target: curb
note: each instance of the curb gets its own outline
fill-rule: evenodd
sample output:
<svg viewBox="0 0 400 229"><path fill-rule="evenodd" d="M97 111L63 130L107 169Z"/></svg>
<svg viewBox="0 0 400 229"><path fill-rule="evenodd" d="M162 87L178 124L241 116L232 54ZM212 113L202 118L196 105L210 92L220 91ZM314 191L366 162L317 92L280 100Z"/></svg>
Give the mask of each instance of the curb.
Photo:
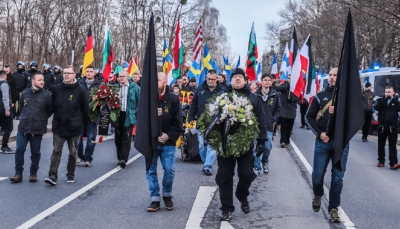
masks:
<svg viewBox="0 0 400 229"><path fill-rule="evenodd" d="M16 140L16 135L11 135L9 139L8 143L15 142ZM49 133L52 132L52 127L47 127L47 132L45 133ZM0 141L2 141L2 138L4 137L0 136Z"/></svg>

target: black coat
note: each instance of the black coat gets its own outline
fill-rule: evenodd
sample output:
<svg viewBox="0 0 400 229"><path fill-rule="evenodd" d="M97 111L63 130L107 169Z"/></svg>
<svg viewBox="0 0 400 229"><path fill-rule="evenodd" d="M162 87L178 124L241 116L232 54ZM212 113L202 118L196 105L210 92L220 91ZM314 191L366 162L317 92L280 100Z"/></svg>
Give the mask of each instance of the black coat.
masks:
<svg viewBox="0 0 400 229"><path fill-rule="evenodd" d="M212 91L209 89L206 81L204 81L197 89L194 94L194 96L191 104L190 107L188 119L189 123L190 122L199 118L202 113L204 112L207 101L211 96L218 94L222 92L227 92L227 89L221 86L219 82L217 82L217 87Z"/></svg>
<svg viewBox="0 0 400 229"><path fill-rule="evenodd" d="M252 93L250 92L250 88L246 85L245 87L239 90L234 90L240 93L245 95L250 101L253 107L253 110L257 118L258 124L258 125L260 132L258 138L259 139L267 140L267 134L266 132L268 128L267 125L267 120L265 111L263 105L262 98L258 94ZM234 89L230 86L227 87L227 88L230 93Z"/></svg>
<svg viewBox="0 0 400 229"><path fill-rule="evenodd" d="M55 78L54 74L50 71L45 71L43 72L44 80L44 89L48 90L52 90L54 86L53 87L54 82L54 78Z"/></svg>
<svg viewBox="0 0 400 229"><path fill-rule="evenodd" d="M54 73L54 83L51 88L52 91L54 87L59 84L63 82L63 77L61 73Z"/></svg>
<svg viewBox="0 0 400 229"><path fill-rule="evenodd" d="M280 111L281 107L280 102L280 96L276 90L272 89L271 87L266 100L263 97L262 91L262 87L260 87L255 93L260 97L262 102L265 113L267 127L267 131L273 131L273 124L279 119L280 115Z"/></svg>
<svg viewBox="0 0 400 229"><path fill-rule="evenodd" d="M20 120L18 127L18 131L27 134L45 134L47 131L48 116L49 118L53 112L53 107L51 95L49 91L42 89L38 91L34 91L32 87L23 91L20 97L19 104L19 109L21 109L21 113Z"/></svg>
<svg viewBox="0 0 400 229"><path fill-rule="evenodd" d="M16 80L14 75L10 73L8 74L7 75L7 83L8 83L10 88L9 91L11 96L11 100L14 105L18 99L18 93L16 87Z"/></svg>
<svg viewBox="0 0 400 229"><path fill-rule="evenodd" d="M88 89L85 79L86 81L86 77L84 77L79 80L79 84L84 88L87 93L87 96L89 96L91 89L94 88L99 89L99 88L101 85L103 83L96 78L94 78L94 81Z"/></svg>
<svg viewBox="0 0 400 229"><path fill-rule="evenodd" d="M184 133L182 115L180 101L179 103L179 98L168 90L166 92L162 98L159 102L158 107L162 109L162 116L161 121L162 131L168 135L169 139L164 145L171 145L175 146L178 137Z"/></svg>
<svg viewBox="0 0 400 229"><path fill-rule="evenodd" d="M299 98L297 97L292 93L290 91L290 86L288 83L284 83L276 87L276 91L280 92L280 105L281 103L280 117L290 119L295 119L296 117L297 102L299 101ZM290 97L289 98L289 93L290 93Z"/></svg>
<svg viewBox="0 0 400 229"><path fill-rule="evenodd" d="M24 90L26 85L24 80L25 70L20 70L13 73L14 78L15 76L16 84L16 88L19 93L20 93Z"/></svg>
<svg viewBox="0 0 400 229"><path fill-rule="evenodd" d="M58 85L54 87L52 95L54 116L52 125L52 129L53 133L62 137L66 137L80 135L82 131L82 127L83 119L88 117L88 101L86 98L86 92L84 88L75 80L74 84L67 84L63 83Z"/></svg>
<svg viewBox="0 0 400 229"><path fill-rule="evenodd" d="M397 126L398 120L398 112L400 112L400 103L397 99L396 97L392 98L379 98L375 106L376 111L378 111L378 119L379 125L386 126ZM388 106L388 101L390 101Z"/></svg>

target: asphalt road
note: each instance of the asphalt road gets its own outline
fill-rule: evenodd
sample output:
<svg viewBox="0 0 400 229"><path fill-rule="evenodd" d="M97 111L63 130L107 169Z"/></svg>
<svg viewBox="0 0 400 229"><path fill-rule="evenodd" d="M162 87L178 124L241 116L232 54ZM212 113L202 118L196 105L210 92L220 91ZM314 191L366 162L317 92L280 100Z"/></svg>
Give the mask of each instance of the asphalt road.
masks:
<svg viewBox="0 0 400 229"><path fill-rule="evenodd" d="M117 162L114 143L112 139L96 146L92 167L77 166L75 184L66 184L66 176L67 148L65 147L59 170L59 179L56 187L52 187L43 182L48 172L52 147L52 135L48 134L42 143L42 156L38 173L39 183L28 182L30 160L28 147L25 157L25 170L23 183L11 184L8 179L0 181L0 228L15 228L38 216L50 208L56 208L56 210L34 224L31 228L181 228L185 228L200 186L216 186L215 182L216 164L212 176L208 177L201 173L202 163L194 162L181 162L179 149L176 155L176 173L173 191L175 206L174 211L166 211L162 202L161 210L155 213L145 212L150 202L145 173L144 157L139 157L124 169L117 169ZM278 145L279 135L273 142L274 147L271 153L269 174L263 174L253 182L249 199L252 210L248 215L241 212L239 202L234 198L236 208L230 225L235 228L344 228L344 224L331 224L327 218L326 201L321 212L316 213L311 210L312 191L310 185L310 176L292 148L281 149ZM342 208L357 228L398 228L400 221L397 211L400 201L398 192L400 171L390 171L388 165L383 168L377 168L377 143L374 139L366 143L361 142L361 137L358 133L350 143L350 152L342 196ZM311 131L299 128L300 124L296 121L292 139L309 163L312 164L314 137ZM219 192L216 191L201 222L201 228L221 228L219 217L220 211ZM14 175L14 155L0 154L0 177L10 177ZM75 198L66 201L65 199L111 171L116 172ZM329 188L330 172L326 176L325 184ZM130 159L139 153L132 148ZM162 175L162 169L160 165L158 175ZM235 176L235 186L238 181Z"/></svg>

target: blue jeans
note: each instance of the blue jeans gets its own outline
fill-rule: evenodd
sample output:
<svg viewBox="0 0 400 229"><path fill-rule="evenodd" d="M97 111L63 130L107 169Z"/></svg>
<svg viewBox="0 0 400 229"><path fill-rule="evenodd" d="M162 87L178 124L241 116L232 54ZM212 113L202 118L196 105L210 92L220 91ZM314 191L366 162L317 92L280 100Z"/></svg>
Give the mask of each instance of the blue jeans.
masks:
<svg viewBox="0 0 400 229"><path fill-rule="evenodd" d="M157 173L157 167L158 157L160 157L161 164L164 170L163 181L162 179L163 191L163 197L167 197L171 196L172 189L175 173L175 158L176 146L167 146L159 145L157 150L153 153L152 163L149 169L146 173L146 177L148 184L151 200L152 201L161 201L160 194L160 190Z"/></svg>
<svg viewBox="0 0 400 229"><path fill-rule="evenodd" d="M216 151L212 149L211 145L208 144L204 145L204 141L203 136L200 130L198 128L197 130L198 134L199 148L199 153L202 160L204 164L204 167L202 168L212 170L212 167L214 163L216 156Z"/></svg>
<svg viewBox="0 0 400 229"><path fill-rule="evenodd" d="M40 148L41 148L42 134L33 135L29 134L24 135L26 134L18 131L17 134L16 141L15 166L16 174L22 176L24 163L24 153L25 153L28 142L30 143L31 155L31 160L30 175L36 175L39 168L39 162L41 157Z"/></svg>
<svg viewBox="0 0 400 229"><path fill-rule="evenodd" d="M94 159L92 157L96 143L92 143L92 140L96 140L94 138L95 133L96 123L91 121L92 120L88 120L87 125L87 142L85 152L85 154L83 154L83 147L82 134L79 138L78 145L78 157L86 162L90 162Z"/></svg>
<svg viewBox="0 0 400 229"><path fill-rule="evenodd" d="M261 169L260 160L261 162L263 164L268 163L271 150L272 150L272 138L273 132L271 131L267 131L267 137L268 141L265 142L264 146L264 150L262 154L261 161L260 158L261 157L256 157L256 150L257 142L255 139L254 148L254 153L255 159L254 168L261 170Z"/></svg>
<svg viewBox="0 0 400 229"><path fill-rule="evenodd" d="M324 177L329 161L333 159L335 149L332 143L325 143L318 138L315 142L314 156L313 167L312 179L313 187L313 191L314 195L319 196L323 196L324 192L323 186L324 184ZM334 208L338 208L340 205L340 195L342 190L343 184L343 179L346 168L349 150L349 145L347 145L344 150L341 160L342 171L339 171L332 163L332 167L331 172L332 172L331 179L331 184L329 192L329 203L328 210Z"/></svg>

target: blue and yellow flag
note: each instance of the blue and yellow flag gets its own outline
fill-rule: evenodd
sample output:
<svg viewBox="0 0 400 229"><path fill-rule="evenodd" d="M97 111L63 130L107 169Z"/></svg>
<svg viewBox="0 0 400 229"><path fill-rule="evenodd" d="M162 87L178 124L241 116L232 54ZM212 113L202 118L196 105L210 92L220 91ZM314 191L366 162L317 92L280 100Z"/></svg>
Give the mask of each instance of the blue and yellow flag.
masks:
<svg viewBox="0 0 400 229"><path fill-rule="evenodd" d="M125 61L123 63L122 69L123 67L123 70L127 70L129 66L129 63Z"/></svg>
<svg viewBox="0 0 400 229"><path fill-rule="evenodd" d="M217 73L218 76L220 73L220 71L217 64L215 60L211 60L211 64L213 68Z"/></svg>
<svg viewBox="0 0 400 229"><path fill-rule="evenodd" d="M230 85L230 80L232 72L232 70L229 64L229 61L227 56L226 59L223 55L224 65L224 69L226 76L227 80L227 84Z"/></svg>
<svg viewBox="0 0 400 229"><path fill-rule="evenodd" d="M189 70L188 75L189 79L194 78L196 78L197 81L199 81L199 77L201 73L200 67L199 66L197 62L195 61L193 61L192 65Z"/></svg>
<svg viewBox="0 0 400 229"><path fill-rule="evenodd" d="M204 49L202 68L201 67L202 74L207 75L208 70L209 70L213 69L211 61L211 56L209 50L208 45L206 44Z"/></svg>
<svg viewBox="0 0 400 229"><path fill-rule="evenodd" d="M164 39L164 45L162 54L163 62L163 71L167 76L168 80L168 84L171 84L173 80L172 74L173 64L173 60L169 52L168 47L166 41L166 39Z"/></svg>

